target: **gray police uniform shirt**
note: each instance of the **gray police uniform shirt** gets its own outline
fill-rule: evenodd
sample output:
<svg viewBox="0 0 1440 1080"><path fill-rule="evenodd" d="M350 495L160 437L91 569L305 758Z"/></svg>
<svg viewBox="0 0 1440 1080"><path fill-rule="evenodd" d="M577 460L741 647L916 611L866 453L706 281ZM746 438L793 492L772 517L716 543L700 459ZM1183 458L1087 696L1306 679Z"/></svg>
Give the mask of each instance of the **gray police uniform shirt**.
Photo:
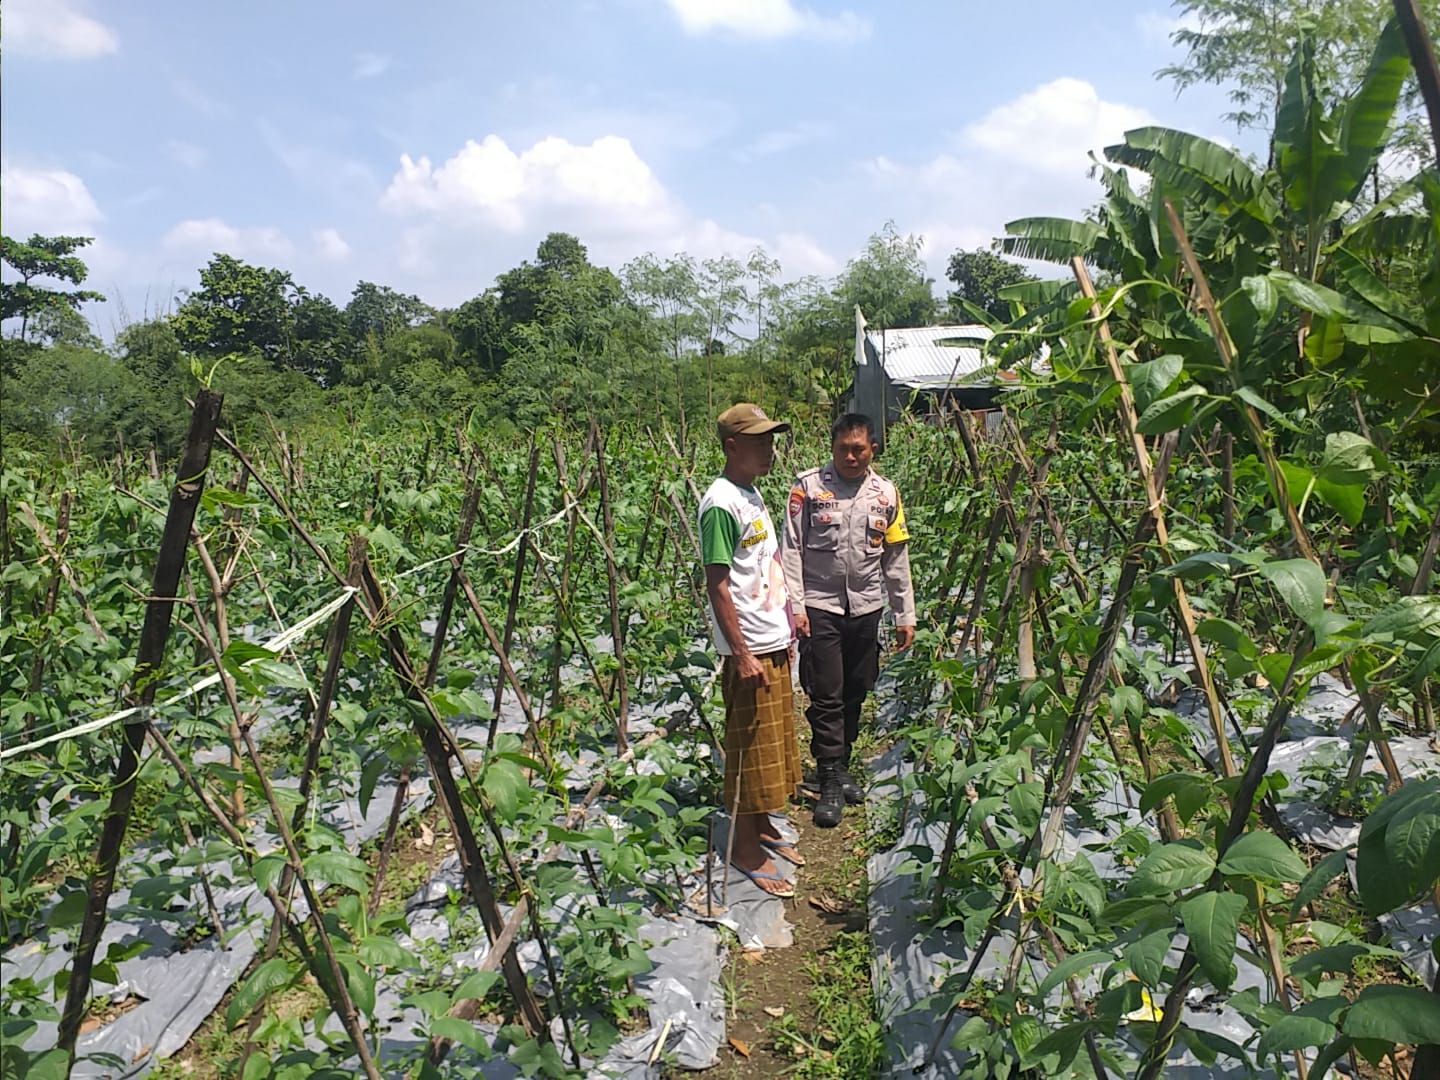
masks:
<svg viewBox="0 0 1440 1080"><path fill-rule="evenodd" d="M909 536L899 494L894 484L871 469L858 481L846 481L831 463L799 474L791 490L785 514L785 542L782 549L782 562L793 611L802 614L807 606L838 614L863 615L880 609L887 597L897 625L914 626L916 619L907 543Z"/></svg>

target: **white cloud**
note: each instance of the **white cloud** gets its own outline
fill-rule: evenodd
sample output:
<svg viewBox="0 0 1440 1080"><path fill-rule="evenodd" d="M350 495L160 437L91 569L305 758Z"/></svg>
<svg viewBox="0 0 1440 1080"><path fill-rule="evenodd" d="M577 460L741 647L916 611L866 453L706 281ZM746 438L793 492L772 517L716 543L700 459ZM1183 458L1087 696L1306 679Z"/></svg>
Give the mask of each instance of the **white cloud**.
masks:
<svg viewBox="0 0 1440 1080"><path fill-rule="evenodd" d="M884 206L901 231L917 233L925 237L924 259L940 290L946 287L945 272L950 254L958 248L985 248L1004 231L1004 224L1018 218L1049 215L1078 218L1104 191L1089 175L1089 153L1120 141L1125 130L1156 121L1143 108L1102 100L1093 86L1078 79L1061 78L1036 87L995 108L965 128L953 141L952 149L916 162L878 155L860 164L857 173L870 186L869 201ZM1059 276L1061 271L1051 266L1038 271Z"/></svg>
<svg viewBox="0 0 1440 1080"><path fill-rule="evenodd" d="M58 168L28 168L0 160L0 201L7 232L19 236L33 233L50 234L91 234L103 215L83 180L74 173Z"/></svg>
<svg viewBox="0 0 1440 1080"><path fill-rule="evenodd" d="M1102 100L1093 85L1077 78L1063 77L1041 85L1011 101L996 107L979 121L966 127L963 134L966 144L990 152L1012 169L1034 168L1052 172L1071 172L1085 169L1087 153L1118 141L1124 131L1153 122L1150 114L1141 108Z"/></svg>
<svg viewBox="0 0 1440 1080"><path fill-rule="evenodd" d="M424 155L417 160L403 153L399 169L380 201L385 209L400 214L461 214L476 217L503 230L515 232L549 212L570 210L612 219L639 220L670 211L670 199L655 176L627 139L606 135L585 146L551 135L517 154L501 137L491 134L478 143L471 139L452 157L436 168Z"/></svg>
<svg viewBox="0 0 1440 1080"><path fill-rule="evenodd" d="M387 54L380 54L372 52L359 52L354 59L353 77L358 80L373 78L383 73L391 66L393 58Z"/></svg>
<svg viewBox="0 0 1440 1080"><path fill-rule="evenodd" d="M65 59L93 59L118 52L119 44L116 34L106 25L84 13L73 0L6 0L3 13L5 47L18 53Z"/></svg>
<svg viewBox="0 0 1440 1080"><path fill-rule="evenodd" d="M235 227L217 217L199 219L186 219L173 226L161 241L162 248L172 255L194 255L207 258L216 253L222 253L246 260L283 260L292 257L296 248L283 231L271 226Z"/></svg>
<svg viewBox="0 0 1440 1080"><path fill-rule="evenodd" d="M852 12L844 11L834 15L822 15L808 8L797 7L791 0L665 0L688 34L695 35L721 31L741 37L770 40L793 36L803 36L847 42L863 40L871 34L871 25L868 20Z"/></svg>
<svg viewBox="0 0 1440 1080"><path fill-rule="evenodd" d="M329 262L342 262L348 259L351 253L350 246L335 228L323 228L313 231L312 236L316 253L322 260Z"/></svg>
<svg viewBox="0 0 1440 1080"><path fill-rule="evenodd" d="M201 169L208 159L208 153L204 148L192 143L177 139L169 139L166 144L165 150L167 155L178 164L191 171Z"/></svg>
<svg viewBox="0 0 1440 1080"><path fill-rule="evenodd" d="M628 139L610 134L581 145L553 135L517 151L495 134L470 142L437 166L426 157L401 156L400 167L380 201L384 209L407 220L393 251L394 265L417 279L413 285L437 303L455 302L484 288L496 270L533 256L534 246L547 232L564 229L584 241L594 262L615 268L648 251L664 257L680 251L700 259L724 255L743 258L757 246L765 246L781 259L786 274L833 272L838 263L807 235L781 232L773 243L693 213L665 187Z"/></svg>

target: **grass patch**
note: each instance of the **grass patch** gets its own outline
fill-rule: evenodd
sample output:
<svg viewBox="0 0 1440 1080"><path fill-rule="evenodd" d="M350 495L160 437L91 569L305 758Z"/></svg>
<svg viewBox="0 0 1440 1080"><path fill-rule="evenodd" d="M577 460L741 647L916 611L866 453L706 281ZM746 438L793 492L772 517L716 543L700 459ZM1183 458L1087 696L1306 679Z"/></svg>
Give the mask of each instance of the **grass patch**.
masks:
<svg viewBox="0 0 1440 1080"><path fill-rule="evenodd" d="M788 1013L771 1024L769 1033L777 1047L794 1061L788 1072L799 1080L860 1080L878 1075L884 1055L883 1032L876 1017L870 982L871 951L868 934L861 932L839 933L829 948L805 961L804 970L811 984L807 996L816 1020L811 1024L804 1024L796 1013Z"/></svg>

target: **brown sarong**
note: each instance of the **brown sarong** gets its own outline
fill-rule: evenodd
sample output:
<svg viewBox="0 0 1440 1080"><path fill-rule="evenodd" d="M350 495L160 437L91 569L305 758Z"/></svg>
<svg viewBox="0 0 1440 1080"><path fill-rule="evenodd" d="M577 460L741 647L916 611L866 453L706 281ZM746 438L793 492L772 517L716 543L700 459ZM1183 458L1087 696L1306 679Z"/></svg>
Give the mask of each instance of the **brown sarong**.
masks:
<svg viewBox="0 0 1440 1080"><path fill-rule="evenodd" d="M801 780L801 770L794 719L794 708L788 649L756 657L768 675L768 686L762 688L741 683L733 657L724 657L722 672L722 692L726 708L725 733L724 804L726 812L751 813L782 811Z"/></svg>

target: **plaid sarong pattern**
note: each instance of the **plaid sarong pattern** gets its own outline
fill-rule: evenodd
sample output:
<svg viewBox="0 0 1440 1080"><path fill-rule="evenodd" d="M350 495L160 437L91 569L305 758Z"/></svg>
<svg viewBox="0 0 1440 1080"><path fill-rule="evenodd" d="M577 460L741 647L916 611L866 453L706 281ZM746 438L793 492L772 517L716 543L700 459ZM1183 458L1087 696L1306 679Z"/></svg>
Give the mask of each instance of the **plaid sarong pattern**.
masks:
<svg viewBox="0 0 1440 1080"><path fill-rule="evenodd" d="M728 812L751 813L782 811L802 779L794 717L794 706L788 649L756 657L766 668L769 685L763 688L741 684L733 657L724 657L722 673L722 692L726 708L725 731L724 806Z"/></svg>

